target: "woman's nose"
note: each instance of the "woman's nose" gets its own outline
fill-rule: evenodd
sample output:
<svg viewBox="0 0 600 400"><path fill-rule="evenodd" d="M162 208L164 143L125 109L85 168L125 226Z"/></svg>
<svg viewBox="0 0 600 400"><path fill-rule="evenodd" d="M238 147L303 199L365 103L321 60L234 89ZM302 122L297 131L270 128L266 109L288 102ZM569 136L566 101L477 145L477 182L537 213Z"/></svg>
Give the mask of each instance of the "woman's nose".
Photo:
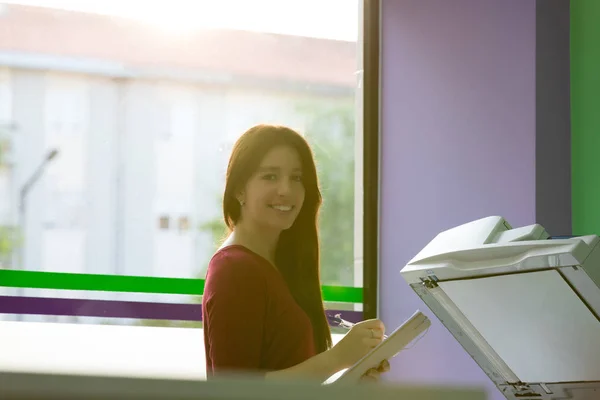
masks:
<svg viewBox="0 0 600 400"><path fill-rule="evenodd" d="M278 186L278 192L280 195L284 195L289 194L291 190L291 186L289 180L285 179L281 179Z"/></svg>

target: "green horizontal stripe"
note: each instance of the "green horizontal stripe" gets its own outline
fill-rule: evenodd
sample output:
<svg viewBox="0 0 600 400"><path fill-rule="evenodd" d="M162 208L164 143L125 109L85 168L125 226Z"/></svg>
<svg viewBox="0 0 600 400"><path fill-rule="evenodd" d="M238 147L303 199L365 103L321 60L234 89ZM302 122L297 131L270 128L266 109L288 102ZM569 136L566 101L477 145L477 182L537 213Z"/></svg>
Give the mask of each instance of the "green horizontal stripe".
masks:
<svg viewBox="0 0 600 400"><path fill-rule="evenodd" d="M204 281L198 279L168 278L133 276L106 275L62 273L32 271L0 270L0 286L27 288L35 288L69 290L118 292L145 293L193 295L202 295L204 288Z"/></svg>
<svg viewBox="0 0 600 400"><path fill-rule="evenodd" d="M200 279L180 278L171 278L136 276L81 274L32 271L0 270L0 286L8 287L71 290L117 292L167 294L194 295L202 295L204 288L204 280ZM362 303L362 288L335 286L323 286L322 290L325 301L334 302Z"/></svg>
<svg viewBox="0 0 600 400"><path fill-rule="evenodd" d="M322 286L322 290L323 296L324 301L333 302L358 303L363 303L363 288L340 286Z"/></svg>

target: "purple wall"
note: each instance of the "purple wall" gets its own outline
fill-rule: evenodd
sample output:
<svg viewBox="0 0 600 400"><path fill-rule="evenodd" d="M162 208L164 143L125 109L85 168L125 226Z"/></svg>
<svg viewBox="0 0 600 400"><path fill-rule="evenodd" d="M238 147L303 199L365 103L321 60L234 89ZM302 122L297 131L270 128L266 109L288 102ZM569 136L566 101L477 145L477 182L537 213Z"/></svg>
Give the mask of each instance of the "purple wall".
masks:
<svg viewBox="0 0 600 400"><path fill-rule="evenodd" d="M536 134L536 121L544 120L540 110L553 108L555 104L536 110L541 86L546 89L545 96L553 96L553 81L536 83L536 76L542 76L543 65L557 55L551 52L536 52L536 41L546 37L548 32L536 32L536 20L547 13L533 0L382 0L381 192L380 304L378 313L391 330L419 308L432 318L433 325L425 337L411 350L407 350L392 361L391 380L405 382L467 384L484 385L490 389L491 399L504 399L476 364L411 290L399 274L400 269L440 231L479 218L492 215L504 215L513 226L538 222L555 226L563 232L570 229L570 211L563 201L559 208L545 207L541 222L536 199L539 182L549 182L543 165L536 165L536 160L548 161L547 152L564 154L567 166L571 159L550 143L566 143L555 136ZM567 173L553 189L570 191ZM552 78L558 81L563 78L559 70ZM553 213L563 218L556 222Z"/></svg>

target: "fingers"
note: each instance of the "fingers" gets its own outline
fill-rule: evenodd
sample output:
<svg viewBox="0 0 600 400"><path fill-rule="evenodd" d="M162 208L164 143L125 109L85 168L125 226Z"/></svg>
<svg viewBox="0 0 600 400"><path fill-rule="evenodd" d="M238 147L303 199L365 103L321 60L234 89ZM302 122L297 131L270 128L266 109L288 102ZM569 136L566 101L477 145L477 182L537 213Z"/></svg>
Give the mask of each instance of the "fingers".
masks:
<svg viewBox="0 0 600 400"><path fill-rule="evenodd" d="M366 382L378 382L380 379L380 375L390 370L390 365L388 360L383 360L377 368L371 368L361 377L361 381Z"/></svg>
<svg viewBox="0 0 600 400"><path fill-rule="evenodd" d="M380 343L383 339L383 332L381 331L376 330L372 329L367 329L369 330L361 330L359 334L360 334L360 336L366 339L374 339L379 341Z"/></svg>
<svg viewBox="0 0 600 400"><path fill-rule="evenodd" d="M384 333L385 331L385 326L381 320L377 319L369 319L371 320L366 320L359 323L355 326L360 326L365 328L367 329L371 329L378 330Z"/></svg>
<svg viewBox="0 0 600 400"><path fill-rule="evenodd" d="M391 368L388 360L383 360L377 368L378 372L383 373L388 372L390 369Z"/></svg>
<svg viewBox="0 0 600 400"><path fill-rule="evenodd" d="M383 339L384 335L384 331L383 330L375 329L371 329L370 332L369 332L372 337L378 339Z"/></svg>
<svg viewBox="0 0 600 400"><path fill-rule="evenodd" d="M373 338L365 338L364 337L363 342L367 348L374 348L378 346L382 341L381 339Z"/></svg>
<svg viewBox="0 0 600 400"><path fill-rule="evenodd" d="M361 381L364 382L378 382L379 380L379 373L376 368L371 368L361 377Z"/></svg>
<svg viewBox="0 0 600 400"><path fill-rule="evenodd" d="M364 329L360 332L363 337L363 343L368 347L372 348L378 346L383 340L383 332L379 330L374 329Z"/></svg>
<svg viewBox="0 0 600 400"><path fill-rule="evenodd" d="M366 320L359 323L354 326L353 329L360 330L361 334L366 337L374 339L383 339L385 332L385 327L383 323L379 320L375 319Z"/></svg>

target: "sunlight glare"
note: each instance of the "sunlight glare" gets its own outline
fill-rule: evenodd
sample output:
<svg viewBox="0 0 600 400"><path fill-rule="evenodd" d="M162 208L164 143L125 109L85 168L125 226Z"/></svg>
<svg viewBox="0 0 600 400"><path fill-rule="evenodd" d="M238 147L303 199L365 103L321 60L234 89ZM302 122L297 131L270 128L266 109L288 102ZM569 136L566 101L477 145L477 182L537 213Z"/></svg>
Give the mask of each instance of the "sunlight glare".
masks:
<svg viewBox="0 0 600 400"><path fill-rule="evenodd" d="M325 38L339 40L356 41L358 33L358 0L158 0L143 3L138 0L3 0L8 3L38 6L124 17L151 24L166 32L177 34L192 33L197 30L213 28L243 30Z"/></svg>

